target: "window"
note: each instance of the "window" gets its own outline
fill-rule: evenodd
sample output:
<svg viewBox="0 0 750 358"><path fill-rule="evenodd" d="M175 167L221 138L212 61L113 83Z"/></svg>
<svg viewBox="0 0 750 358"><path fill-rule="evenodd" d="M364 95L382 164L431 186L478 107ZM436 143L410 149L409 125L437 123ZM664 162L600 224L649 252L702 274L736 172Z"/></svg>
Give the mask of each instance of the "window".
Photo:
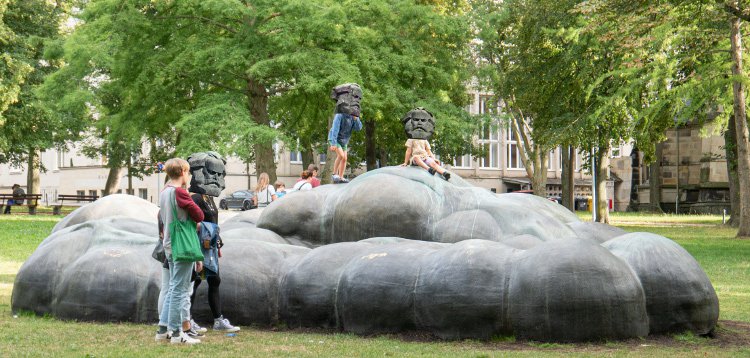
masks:
<svg viewBox="0 0 750 358"><path fill-rule="evenodd" d="M138 191L138 197L143 198L141 199L147 200L148 198L148 192L147 188L140 188Z"/></svg>
<svg viewBox="0 0 750 358"><path fill-rule="evenodd" d="M507 163L507 169L523 169L524 167L523 161L521 157L521 153L519 145L516 141L514 133L516 132L513 127L509 124L506 134L506 143L507 149L506 151L507 155L506 159Z"/></svg>
<svg viewBox="0 0 750 358"><path fill-rule="evenodd" d="M302 158L301 153L300 151L290 151L290 162L298 164L302 162Z"/></svg>
<svg viewBox="0 0 750 358"><path fill-rule="evenodd" d="M494 120L492 122L483 126L478 142L482 152L482 158L479 158L479 164L480 168L485 168L500 169L500 157L501 153L500 144L500 127L498 121ZM491 96L479 96L479 115L491 115L498 112L498 106Z"/></svg>
<svg viewBox="0 0 750 358"><path fill-rule="evenodd" d="M616 145L618 146L613 146L611 149L611 158L620 158L621 156L621 149L622 149L621 145Z"/></svg>
<svg viewBox="0 0 750 358"><path fill-rule="evenodd" d="M471 168L472 166L472 156L468 154L454 158L453 167L458 168Z"/></svg>
<svg viewBox="0 0 750 358"><path fill-rule="evenodd" d="M501 152L499 126L495 121L492 124L483 126L479 142L483 155L483 157L479 159L479 164L481 168L485 168L500 169L500 160Z"/></svg>
<svg viewBox="0 0 750 358"><path fill-rule="evenodd" d="M83 190L77 190L76 193L77 196L85 196L85 191Z"/></svg>
<svg viewBox="0 0 750 358"><path fill-rule="evenodd" d="M547 169L550 170L553 168L553 165L555 157L555 150L551 150L548 155L548 158ZM561 163L561 161L557 162L560 163Z"/></svg>
<svg viewBox="0 0 750 358"><path fill-rule="evenodd" d="M97 196L97 190L89 190L89 195L92 196Z"/></svg>

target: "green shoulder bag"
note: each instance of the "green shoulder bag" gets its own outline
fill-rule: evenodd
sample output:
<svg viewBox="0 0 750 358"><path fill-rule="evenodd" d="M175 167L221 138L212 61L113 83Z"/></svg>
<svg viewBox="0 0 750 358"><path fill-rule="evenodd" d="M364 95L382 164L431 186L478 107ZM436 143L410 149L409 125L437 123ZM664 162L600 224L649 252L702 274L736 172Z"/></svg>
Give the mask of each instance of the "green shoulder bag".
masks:
<svg viewBox="0 0 750 358"><path fill-rule="evenodd" d="M189 218L183 221L179 220L177 213L176 198L176 192L174 190L171 203L172 205L173 218L169 225L169 230L173 259L178 262L195 262L204 260L196 229L196 223Z"/></svg>

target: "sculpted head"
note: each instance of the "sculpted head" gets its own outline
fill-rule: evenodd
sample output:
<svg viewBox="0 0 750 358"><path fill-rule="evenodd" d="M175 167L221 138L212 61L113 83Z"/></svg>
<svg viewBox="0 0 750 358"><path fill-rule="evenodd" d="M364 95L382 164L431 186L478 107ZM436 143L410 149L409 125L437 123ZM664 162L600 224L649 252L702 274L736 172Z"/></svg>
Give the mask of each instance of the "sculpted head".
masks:
<svg viewBox="0 0 750 358"><path fill-rule="evenodd" d="M201 152L191 154L188 159L192 176L189 191L195 193L204 194L215 197L219 196L221 192L225 187L225 165L226 161L218 153L211 151Z"/></svg>
<svg viewBox="0 0 750 358"><path fill-rule="evenodd" d="M407 136L412 139L420 139L429 140L433 134L435 129L435 122L432 113L421 107L418 107L408 112L401 120L404 126L404 129Z"/></svg>
<svg viewBox="0 0 750 358"><path fill-rule="evenodd" d="M359 85L355 83L348 83L339 85L334 88L331 93L331 97L336 103L335 113L339 113L348 114L356 117L360 117L360 102L362 98L362 91Z"/></svg>

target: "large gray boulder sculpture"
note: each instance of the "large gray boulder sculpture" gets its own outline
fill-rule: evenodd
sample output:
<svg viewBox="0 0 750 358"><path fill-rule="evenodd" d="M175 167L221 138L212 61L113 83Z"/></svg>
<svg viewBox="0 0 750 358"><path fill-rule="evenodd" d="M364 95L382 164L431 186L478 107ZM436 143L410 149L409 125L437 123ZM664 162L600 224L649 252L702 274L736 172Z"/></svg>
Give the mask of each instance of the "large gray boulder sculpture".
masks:
<svg viewBox="0 0 750 358"><path fill-rule="evenodd" d="M292 192L263 210L238 216L222 225L223 248L221 266L224 314L238 324L286 324L291 327L324 327L362 334L423 330L445 339L488 338L501 334L542 341L578 341L640 337L657 333L690 331L704 335L714 330L719 314L718 299L706 274L688 252L667 238L647 233L628 233L606 225L582 222L565 208L542 198L524 194L495 194L472 186L454 175L448 183L416 168L386 168L366 173L345 185L325 185L306 192ZM132 204L148 206L127 196L114 196L80 208L56 228L24 264L17 275L12 298L13 311L24 310L78 320L154 322L162 265L149 256L157 238L155 221L156 207L142 208L141 213L118 214L116 208ZM192 312L199 321L211 319L208 307L197 303ZM203 286L197 296L207 295Z"/></svg>

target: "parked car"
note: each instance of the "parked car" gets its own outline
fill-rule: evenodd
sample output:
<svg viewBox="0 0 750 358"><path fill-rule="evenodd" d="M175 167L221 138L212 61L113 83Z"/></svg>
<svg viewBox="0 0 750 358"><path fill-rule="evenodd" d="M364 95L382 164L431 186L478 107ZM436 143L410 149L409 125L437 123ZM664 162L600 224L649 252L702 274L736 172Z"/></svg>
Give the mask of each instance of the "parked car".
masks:
<svg viewBox="0 0 750 358"><path fill-rule="evenodd" d="M252 200L255 195L254 191L244 190L239 190L241 191L236 191L220 200L219 207L224 210L233 209L248 210L256 208L258 206L253 205L253 200Z"/></svg>

